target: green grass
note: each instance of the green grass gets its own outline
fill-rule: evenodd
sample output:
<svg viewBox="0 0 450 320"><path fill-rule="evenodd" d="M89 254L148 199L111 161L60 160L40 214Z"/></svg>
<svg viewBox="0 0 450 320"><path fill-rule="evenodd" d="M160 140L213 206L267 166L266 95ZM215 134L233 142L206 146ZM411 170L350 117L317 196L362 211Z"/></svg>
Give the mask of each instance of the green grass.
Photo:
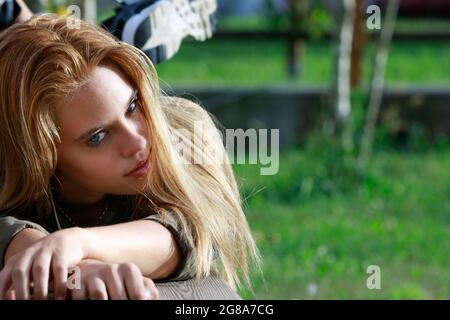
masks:
<svg viewBox="0 0 450 320"><path fill-rule="evenodd" d="M276 176L261 176L258 165L234 165L237 179L246 200L245 212L262 255L264 278L254 273L255 295L243 289L240 294L247 299L449 299L450 235L450 149L448 145L434 151L425 149L422 153L395 151L387 141L377 141L387 146L375 152L365 177L361 179L337 149L324 148L321 140L300 150L292 149L283 152L280 158L280 170ZM333 69L331 44L322 41L310 42L305 45L300 78L294 82L288 79L285 66L286 45L283 41L221 40L214 39L204 43L186 42L175 57L157 67L160 78L171 86L251 86L284 85L300 86L317 85L325 86L331 83ZM386 75L387 85L450 85L450 42L395 42L391 50ZM369 265L378 265L381 269L381 290L370 290L365 286L368 275L366 270ZM364 52L363 73L363 84L367 84L370 77L374 45L369 43ZM258 27L258 21L248 21L248 28ZM407 29L409 21L400 25ZM420 30L425 24L414 25Z"/></svg>
<svg viewBox="0 0 450 320"><path fill-rule="evenodd" d="M292 150L281 154L279 174L272 176L259 176L259 167L254 165L236 165L235 169L241 189L248 199L246 211L250 225L262 254L265 281L256 273L254 277L256 297L246 291L240 292L244 298L277 299L450 299L450 255L450 172L447 167L450 162L450 151L430 151L422 154L389 152L377 152L374 156L366 178L359 182L350 182L346 185L336 177L327 181L323 180L326 162L316 151L306 150ZM381 266L381 290L369 290L366 286L367 277L366 268L373 264ZM316 294L308 293L308 288L317 287Z"/></svg>
<svg viewBox="0 0 450 320"><path fill-rule="evenodd" d="M329 85L332 80L333 68L332 45L322 41L310 42L305 45L303 57L300 62L300 75L298 80L292 81L287 77L286 54L286 43L280 40L220 40L214 39L206 42L185 42L178 53L170 61L157 65L157 70L162 81L172 86L231 86L300 85ZM394 43L389 57L386 75L387 84L398 85L409 84L446 85L450 84L450 42L416 42L411 41ZM369 43L364 51L363 68L363 84L367 84L370 78L374 45Z"/></svg>

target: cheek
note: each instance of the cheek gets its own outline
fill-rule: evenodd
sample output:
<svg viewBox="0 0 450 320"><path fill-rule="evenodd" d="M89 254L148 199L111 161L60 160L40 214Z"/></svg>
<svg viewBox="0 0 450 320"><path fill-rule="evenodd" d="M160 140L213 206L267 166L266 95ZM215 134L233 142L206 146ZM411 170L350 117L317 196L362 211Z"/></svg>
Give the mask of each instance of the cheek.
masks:
<svg viewBox="0 0 450 320"><path fill-rule="evenodd" d="M106 177L111 176L111 172L114 172L115 166L113 159L115 159L108 154L103 153L89 154L85 154L77 150L63 155L58 162L58 167L65 175L72 176L75 178L86 178L90 179L95 178L103 179Z"/></svg>
<svg viewBox="0 0 450 320"><path fill-rule="evenodd" d="M147 123L143 114L141 113L139 116L138 122L139 132L140 134L148 139L150 138L149 135L150 130L149 129L147 125Z"/></svg>

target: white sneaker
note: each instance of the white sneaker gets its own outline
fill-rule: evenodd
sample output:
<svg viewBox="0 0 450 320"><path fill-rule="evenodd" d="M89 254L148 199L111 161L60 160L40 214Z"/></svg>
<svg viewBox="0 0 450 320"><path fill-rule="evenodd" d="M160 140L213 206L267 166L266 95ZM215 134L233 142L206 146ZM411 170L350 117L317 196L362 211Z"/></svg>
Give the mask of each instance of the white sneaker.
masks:
<svg viewBox="0 0 450 320"><path fill-rule="evenodd" d="M129 0L122 3L121 7L117 9L117 13L115 17L108 19L107 23L104 23L104 27L108 29L122 40L139 48L147 54L154 63L158 63L169 59L179 50L182 40L187 37L191 37L199 41L203 41L212 37L215 26L215 13L217 9L217 0Z"/></svg>

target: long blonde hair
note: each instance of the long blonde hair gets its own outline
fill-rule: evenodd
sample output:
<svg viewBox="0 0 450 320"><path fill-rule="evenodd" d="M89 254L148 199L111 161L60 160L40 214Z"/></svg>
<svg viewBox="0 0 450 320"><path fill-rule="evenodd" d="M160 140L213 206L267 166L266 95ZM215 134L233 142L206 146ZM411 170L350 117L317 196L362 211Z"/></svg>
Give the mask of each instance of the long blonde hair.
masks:
<svg viewBox="0 0 450 320"><path fill-rule="evenodd" d="M139 49L117 40L101 28L81 21L78 29L73 27L73 21L53 15L47 14L34 17L25 23L16 24L0 34L0 164L0 209L7 209L31 206L37 210L38 218L53 214L54 207L50 189L51 180L57 165L57 145L60 139L53 109L60 101L80 88L86 81L93 68L97 66L108 66L119 68L136 88L146 119L152 141L151 160L153 166L148 178L148 190L133 196L134 211L132 216L137 219L151 212L160 214L163 218L170 212L176 215L182 228L182 238L190 244L194 251L187 263L195 279L215 274L221 276L233 289L242 288L242 278L248 288L252 287L250 275L251 265L260 268L261 258L242 209L240 194L229 161L187 164L179 160L180 156L171 140L175 130L182 133L182 139L193 142L192 149L194 153L202 152L203 157L214 157L203 139L194 139L199 133L194 130L195 123L201 123L204 129L216 127L211 115L195 103L179 98L171 98L161 94L156 72L151 62ZM228 160L222 140L215 139L216 149Z"/></svg>

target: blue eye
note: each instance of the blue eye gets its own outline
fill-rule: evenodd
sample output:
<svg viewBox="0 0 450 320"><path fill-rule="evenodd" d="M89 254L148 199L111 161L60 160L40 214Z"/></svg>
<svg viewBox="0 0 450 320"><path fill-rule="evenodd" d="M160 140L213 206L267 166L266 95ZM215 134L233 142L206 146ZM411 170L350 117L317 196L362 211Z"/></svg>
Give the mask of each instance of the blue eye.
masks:
<svg viewBox="0 0 450 320"><path fill-rule="evenodd" d="M89 145L94 147L99 145L104 139L104 137L106 134L105 132L101 131L93 135L89 141ZM100 135L103 135L101 139L98 139L102 136Z"/></svg>
<svg viewBox="0 0 450 320"><path fill-rule="evenodd" d="M129 106L127 110L127 113L132 113L138 108L138 104L137 100L134 100Z"/></svg>

